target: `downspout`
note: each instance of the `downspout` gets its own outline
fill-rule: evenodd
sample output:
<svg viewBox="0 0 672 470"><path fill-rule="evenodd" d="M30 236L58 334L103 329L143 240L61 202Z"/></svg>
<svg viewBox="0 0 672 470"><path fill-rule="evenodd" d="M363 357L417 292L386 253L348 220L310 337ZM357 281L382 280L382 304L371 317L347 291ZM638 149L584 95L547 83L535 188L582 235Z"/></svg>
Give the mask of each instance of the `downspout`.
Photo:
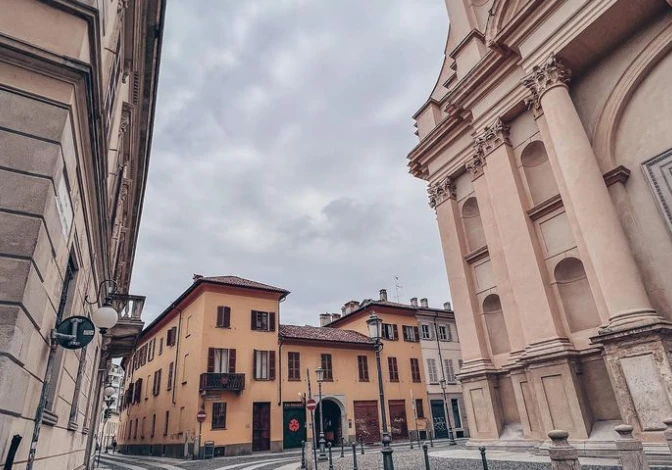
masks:
<svg viewBox="0 0 672 470"><path fill-rule="evenodd" d="M179 316L177 333L177 337L175 359L175 366L173 371L172 396L172 402L174 406L176 404L176 400L175 395L177 387L176 377L177 377L178 366L179 352L181 332L181 326L183 310L174 306L176 305L173 302L173 309L178 310L179 312Z"/></svg>
<svg viewBox="0 0 672 470"><path fill-rule="evenodd" d="M446 381L445 373L444 368L444 362L442 356L440 342L439 343L438 327L436 321L438 317L438 313L436 311L434 314L434 318L433 322L434 322L435 337L437 345L438 351L441 367L441 371L443 380Z"/></svg>
<svg viewBox="0 0 672 470"><path fill-rule="evenodd" d="M278 383L279 391L279 400L277 405L281 407L282 401L282 377L283 379L282 370L282 349L283 341L282 336L278 335L279 340L278 365L278 377L279 385ZM278 330L279 328L279 322L278 324Z"/></svg>

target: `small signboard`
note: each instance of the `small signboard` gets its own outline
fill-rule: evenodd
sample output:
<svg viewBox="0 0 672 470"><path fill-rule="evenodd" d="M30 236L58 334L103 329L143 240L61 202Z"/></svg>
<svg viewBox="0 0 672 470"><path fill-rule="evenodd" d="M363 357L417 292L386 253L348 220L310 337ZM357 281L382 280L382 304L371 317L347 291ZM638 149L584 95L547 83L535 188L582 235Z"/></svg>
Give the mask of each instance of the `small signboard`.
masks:
<svg viewBox="0 0 672 470"><path fill-rule="evenodd" d="M201 423L205 421L207 417L207 415L205 411L204 410L200 410L197 414L197 419L199 423Z"/></svg>
<svg viewBox="0 0 672 470"><path fill-rule="evenodd" d="M75 350L83 348L93 340L96 330L94 325L89 318L82 316L72 316L65 319L58 324L55 331L59 334L56 339L59 345L67 349Z"/></svg>

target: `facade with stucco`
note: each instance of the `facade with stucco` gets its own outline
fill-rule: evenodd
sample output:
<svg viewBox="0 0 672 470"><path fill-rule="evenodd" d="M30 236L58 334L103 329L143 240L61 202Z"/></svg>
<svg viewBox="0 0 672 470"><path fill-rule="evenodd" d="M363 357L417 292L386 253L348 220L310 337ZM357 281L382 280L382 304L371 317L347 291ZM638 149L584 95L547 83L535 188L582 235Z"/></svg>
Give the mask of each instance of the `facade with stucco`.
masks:
<svg viewBox="0 0 672 470"><path fill-rule="evenodd" d="M672 4L664 0L446 0L450 23L444 66L429 98L414 116L420 142L408 155L411 174L428 182L430 207L436 212L464 361L459 377L463 387L472 443L485 442L514 446L535 446L553 429L565 429L586 453L611 446L614 424L626 423L634 427L636 435L652 446L662 443L663 419L672 416L672 371L669 358L672 311L672 172L672 81Z"/></svg>
<svg viewBox="0 0 672 470"><path fill-rule="evenodd" d="M103 343L99 333L85 349L67 350L51 342L51 331L59 321L73 315L90 316L106 295L98 297L99 285L104 280L116 281L118 295L128 293L147 174L157 85L164 5L162 0L135 1L131 0L0 0L0 465L15 469L81 469L89 466L97 437L102 398L100 385L110 359L125 354L142 327L139 309L124 312Z"/></svg>

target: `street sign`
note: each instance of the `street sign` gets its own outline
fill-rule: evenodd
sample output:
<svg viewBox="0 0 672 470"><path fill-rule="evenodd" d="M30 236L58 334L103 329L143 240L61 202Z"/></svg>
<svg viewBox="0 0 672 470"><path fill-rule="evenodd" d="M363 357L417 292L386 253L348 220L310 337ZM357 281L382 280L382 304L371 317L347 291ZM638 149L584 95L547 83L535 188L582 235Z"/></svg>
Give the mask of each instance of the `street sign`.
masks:
<svg viewBox="0 0 672 470"><path fill-rule="evenodd" d="M89 318L82 316L72 316L65 319L56 326L56 332L55 339L59 345L67 349L81 349L90 343L93 339L95 335L95 326Z"/></svg>
<svg viewBox="0 0 672 470"><path fill-rule="evenodd" d="M306 407L309 411L313 411L315 410L317 405L315 400L311 398L312 399L308 399L306 403Z"/></svg>
<svg viewBox="0 0 672 470"><path fill-rule="evenodd" d="M197 419L199 423L201 423L205 421L207 417L207 415L205 411L204 410L200 410L197 414Z"/></svg>

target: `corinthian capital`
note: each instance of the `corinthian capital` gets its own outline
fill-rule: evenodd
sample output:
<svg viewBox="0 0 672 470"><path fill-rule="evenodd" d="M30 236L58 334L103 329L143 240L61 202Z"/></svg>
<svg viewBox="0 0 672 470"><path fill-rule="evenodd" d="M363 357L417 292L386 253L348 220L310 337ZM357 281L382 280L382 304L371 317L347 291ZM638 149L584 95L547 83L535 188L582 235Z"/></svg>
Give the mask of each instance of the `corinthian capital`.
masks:
<svg viewBox="0 0 672 470"><path fill-rule="evenodd" d="M539 107L539 101L544 93L548 90L556 86L568 86L571 76L571 72L563 63L558 60L554 54L551 54L544 64L540 66L534 66L531 73L526 76L522 81L523 85L530 89L532 93L532 101L535 107Z"/></svg>
<svg viewBox="0 0 672 470"><path fill-rule="evenodd" d="M456 196L456 186L454 181L450 177L446 177L429 186L427 190L429 199L429 206L433 209L445 201Z"/></svg>
<svg viewBox="0 0 672 470"><path fill-rule="evenodd" d="M476 156L481 162L480 166L482 167L483 159L502 144L509 144L509 126L505 125L501 119L497 118L494 123L489 126L486 126L482 132L474 137L474 148Z"/></svg>

